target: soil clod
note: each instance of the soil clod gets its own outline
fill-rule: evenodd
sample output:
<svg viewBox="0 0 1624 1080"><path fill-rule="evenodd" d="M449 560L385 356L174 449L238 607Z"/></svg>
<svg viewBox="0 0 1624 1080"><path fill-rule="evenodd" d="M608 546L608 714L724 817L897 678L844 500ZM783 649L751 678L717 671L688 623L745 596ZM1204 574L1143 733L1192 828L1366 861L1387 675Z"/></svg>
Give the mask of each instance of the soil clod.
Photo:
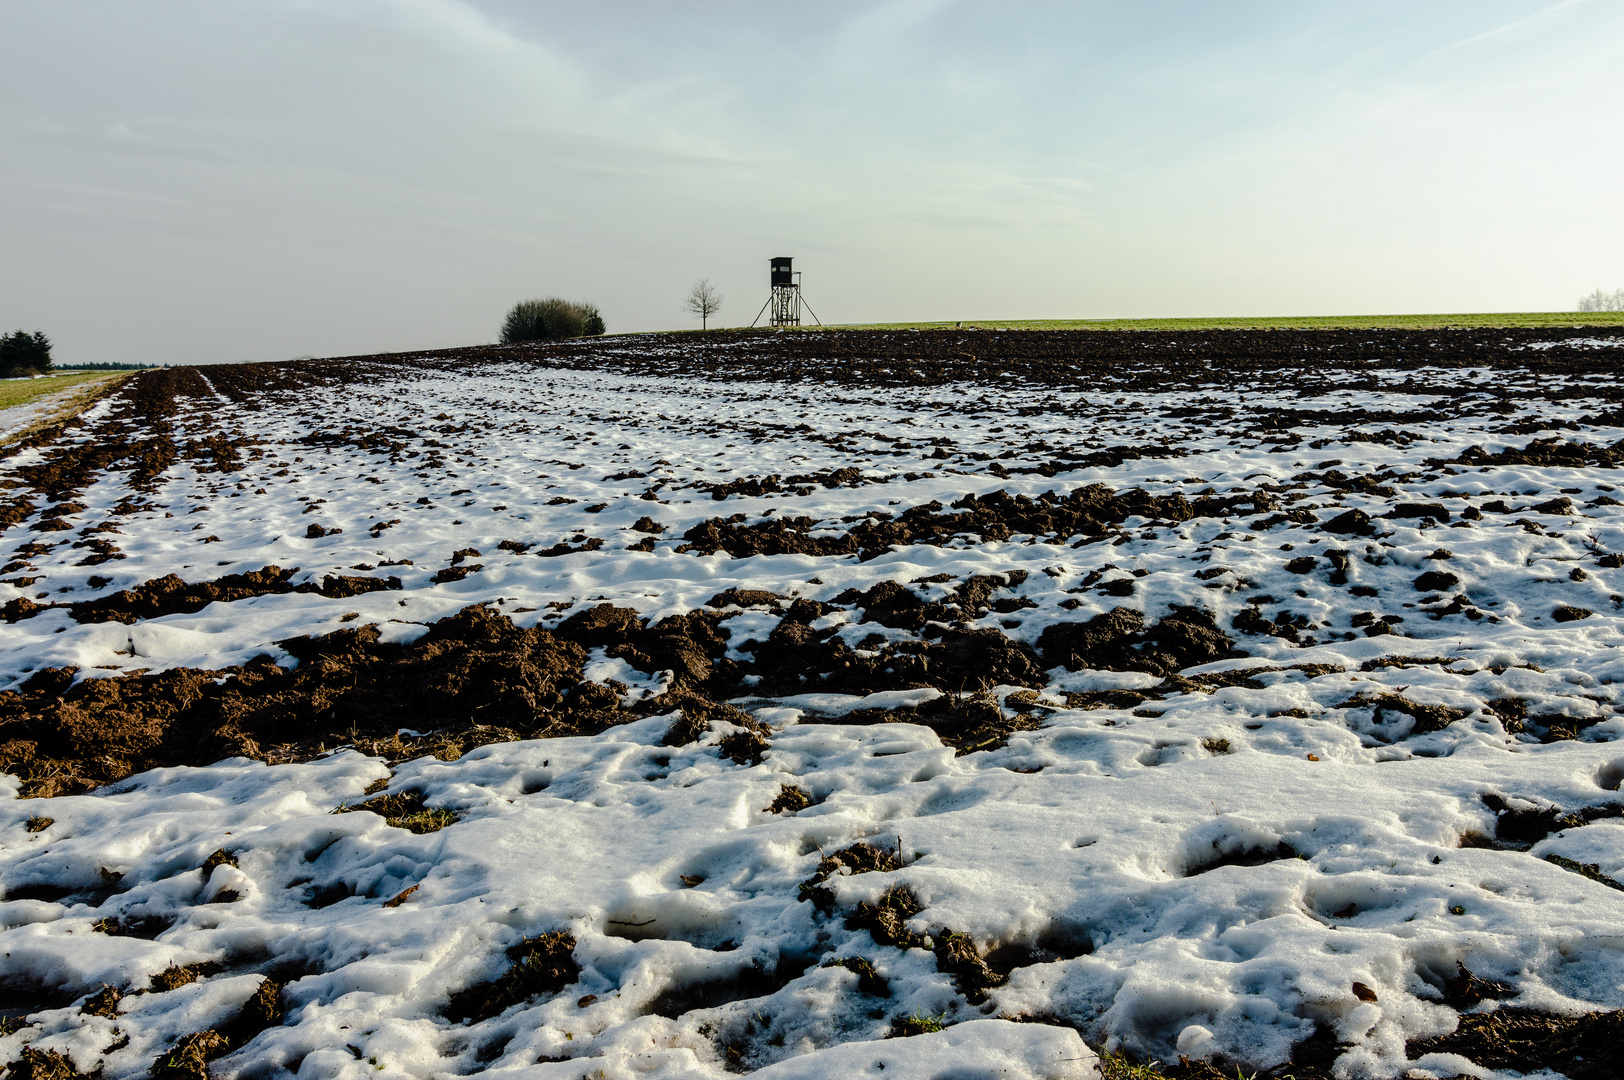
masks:
<svg viewBox="0 0 1624 1080"><path fill-rule="evenodd" d="M1492 1012L1463 1014L1456 1030L1450 1034L1409 1043L1405 1052L1413 1059L1429 1053L1458 1054L1486 1068L1527 1072L1554 1070L1574 1080L1617 1080L1617 1049L1624 1044L1624 1011L1594 1012L1575 1017L1559 1016L1527 1009L1503 1007Z"/></svg>
<svg viewBox="0 0 1624 1080"><path fill-rule="evenodd" d="M474 985L453 995L447 1007L446 1016L454 1021L470 1023L496 1016L510 1007L542 994L556 994L577 979L581 968L572 955L577 941L567 932L555 931L525 939L505 951L510 967L495 980Z"/></svg>

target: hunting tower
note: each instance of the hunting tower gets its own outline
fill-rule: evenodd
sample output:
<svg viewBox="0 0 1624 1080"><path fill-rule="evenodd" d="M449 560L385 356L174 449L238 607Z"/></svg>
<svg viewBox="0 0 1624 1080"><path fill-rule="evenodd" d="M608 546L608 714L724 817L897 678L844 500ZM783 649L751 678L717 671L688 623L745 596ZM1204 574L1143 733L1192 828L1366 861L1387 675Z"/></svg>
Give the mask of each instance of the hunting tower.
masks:
<svg viewBox="0 0 1624 1080"><path fill-rule="evenodd" d="M759 321L762 313L770 311L769 325L773 327L800 326L803 306L821 327L821 323L805 304L801 293L800 272L792 270L792 257L775 257L770 260L770 280L771 292L768 300L751 325Z"/></svg>

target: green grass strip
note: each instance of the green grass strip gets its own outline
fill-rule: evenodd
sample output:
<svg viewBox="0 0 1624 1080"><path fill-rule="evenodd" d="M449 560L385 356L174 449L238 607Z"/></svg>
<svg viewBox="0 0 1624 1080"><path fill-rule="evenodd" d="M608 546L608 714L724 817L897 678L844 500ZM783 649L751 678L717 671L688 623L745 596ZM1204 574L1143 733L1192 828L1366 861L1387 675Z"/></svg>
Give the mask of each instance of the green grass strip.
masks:
<svg viewBox="0 0 1624 1080"><path fill-rule="evenodd" d="M893 330L924 329L1115 330L1137 331L1260 329L1374 329L1529 328L1624 327L1624 312L1530 312L1514 313L1248 317L1070 320L978 320L831 325L831 329Z"/></svg>
<svg viewBox="0 0 1624 1080"><path fill-rule="evenodd" d="M56 375L37 378L0 380L0 408L9 408L19 406L64 389L100 379L105 379L121 373L108 372Z"/></svg>

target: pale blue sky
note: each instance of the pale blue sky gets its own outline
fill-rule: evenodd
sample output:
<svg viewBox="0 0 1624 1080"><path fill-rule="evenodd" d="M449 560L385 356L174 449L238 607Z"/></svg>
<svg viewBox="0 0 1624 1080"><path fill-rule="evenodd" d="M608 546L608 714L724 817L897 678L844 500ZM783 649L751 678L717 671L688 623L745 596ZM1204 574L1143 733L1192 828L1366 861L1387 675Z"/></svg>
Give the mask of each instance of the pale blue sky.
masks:
<svg viewBox="0 0 1624 1080"><path fill-rule="evenodd" d="M551 293L597 302L613 331L689 326L678 302L695 277L710 276L724 291L723 325L747 324L765 298L767 258L795 255L811 305L825 321L1544 310L1569 308L1590 289L1624 287L1624 5L1613 0L1284 3L670 3L541 4L504 0L145 0L141 3L0 0L0 328L43 328L58 344L57 359L203 362L437 347L489 341L512 301Z"/></svg>

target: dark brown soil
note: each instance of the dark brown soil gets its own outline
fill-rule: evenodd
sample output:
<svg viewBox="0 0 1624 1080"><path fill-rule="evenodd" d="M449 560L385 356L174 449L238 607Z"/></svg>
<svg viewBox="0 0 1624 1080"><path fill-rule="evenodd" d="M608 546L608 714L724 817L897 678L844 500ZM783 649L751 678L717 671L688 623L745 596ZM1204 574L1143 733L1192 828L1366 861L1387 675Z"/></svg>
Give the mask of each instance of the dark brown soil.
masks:
<svg viewBox="0 0 1624 1080"><path fill-rule="evenodd" d="M824 857L812 876L800 883L798 891L800 901L811 901L818 910L826 914L833 911L837 898L835 891L825 884L831 877L876 872L889 872L903 868L900 850L883 848L861 841L847 848ZM915 904L913 911L922 910Z"/></svg>
<svg viewBox="0 0 1624 1080"><path fill-rule="evenodd" d="M1551 1068L1574 1080L1616 1080L1620 1075L1620 1048L1624 1046L1624 1011L1595 1012L1576 1017L1558 1016L1520 1008L1503 1007L1492 1012L1463 1014L1456 1030L1448 1035L1410 1043L1406 1051L1412 1059L1428 1053L1457 1053L1486 1068L1530 1072Z"/></svg>
<svg viewBox="0 0 1624 1080"><path fill-rule="evenodd" d="M0 694L0 764L21 777L30 794L47 795L83 791L162 764L201 764L236 755L274 761L299 759L346 742L384 753L437 752L454 755L483 742L519 737L596 731L625 719L611 690L580 680L586 651L545 631L517 629L509 620L475 606L436 624L427 635L408 646L382 644L376 626L347 629L316 639L300 638L282 644L302 662L291 672L266 660L222 672L177 669L157 674L74 681L72 669L40 670L16 690ZM396 739L398 728L420 726L427 715L455 734L427 742Z"/></svg>
<svg viewBox="0 0 1624 1080"><path fill-rule="evenodd" d="M1140 671L1163 676L1173 675L1185 668L1244 655L1233 648L1233 641L1216 626L1210 615L1188 608L1180 608L1148 630L1138 610L1117 608L1083 622L1055 624L1045 628L1037 644L1047 666L1061 664L1072 670L1083 668L1125 671Z"/></svg>
<svg viewBox="0 0 1624 1080"><path fill-rule="evenodd" d="M25 1045L18 1060L12 1063L7 1074L7 1080L79 1080L86 1075L75 1069L67 1055L53 1050L43 1050Z"/></svg>
<svg viewBox="0 0 1624 1080"><path fill-rule="evenodd" d="M813 805L813 799L804 789L786 784L780 786L780 792L763 812L778 814L794 814Z"/></svg>
<svg viewBox="0 0 1624 1080"><path fill-rule="evenodd" d="M1530 378L1503 387L1506 398L1570 394L1555 376L1613 372L1610 350L1564 346L1567 340L1624 336L1616 327L1395 330L1323 330L1053 331L1031 330L718 331L701 334L653 334L507 346L476 346L433 354L390 354L345 358L374 364L527 360L551 366L594 368L608 366L630 373L871 385L942 386L965 381L1010 381L1083 388L1155 389L1208 384L1219 370L1226 376L1288 382L1294 386L1352 389L1373 386L1372 370L1480 367L1525 371ZM1420 423L1437 413L1353 409L1337 414L1341 423ZM1255 417L1257 427L1284 427L1309 410L1275 410ZM1624 388L1603 384L1585 389L1609 401L1624 400ZM278 367L327 372L332 361L304 361ZM1558 341L1557 347L1530 351L1527 344Z"/></svg>
<svg viewBox="0 0 1624 1080"><path fill-rule="evenodd" d="M66 604L39 604L24 598L12 599L0 612L11 624L55 608L66 608L74 620L81 623L116 622L130 624L167 615L200 611L213 602L230 602L259 596L292 593L314 593L337 599L348 598L375 591L398 590L403 586L398 576L384 578L350 575L326 575L320 585L309 583L294 586L289 581L298 570L269 565L258 570L226 575L214 580L189 584L173 573L97 600Z"/></svg>
<svg viewBox="0 0 1624 1080"><path fill-rule="evenodd" d="M780 621L747 662L728 660L721 625L729 613L709 607L649 624L632 609L601 605L576 612L552 629L525 629L478 605L440 621L411 645L387 645L371 625L280 643L301 662L291 671L264 659L216 673L184 669L76 681L72 669L44 669L0 697L0 764L19 775L30 796L85 791L153 766L209 763L230 756L292 761L347 743L391 758L428 752L452 757L489 741L591 732L656 711L682 710L668 742L692 742L719 720L733 726L720 751L742 765L758 764L769 747L767 732L746 713L717 702L746 693L801 692L811 678L822 689L855 694L930 687L947 693L918 708L847 717L848 722L907 720L926 724L963 752L997 748L1014 731L1037 726L1025 713L1008 714L983 688L995 685L1043 686L1045 661L1167 673L1233 653L1228 638L1199 613L1180 611L1148 629L1132 614L1052 627L1044 641L1045 658L994 629L963 627L963 621L1002 603L997 594L1018 584L1017 575L972 578L951 592L951 607L896 586L841 598L880 623L920 625L925 637L858 652L832 633L810 628L828 606L803 600L781 609ZM195 586L170 577L69 609L85 621L127 620L290 587L290 571L271 567ZM587 649L600 647L649 674L670 670L675 680L670 692L627 711L614 687L583 681ZM341 593L380 578L327 578L321 590ZM419 728L431 717L437 732L427 737L399 737L399 728Z"/></svg>
<svg viewBox="0 0 1624 1080"><path fill-rule="evenodd" d="M1033 499L999 490L980 496L969 494L950 505L954 513L942 513L944 506L935 501L910 508L893 518L871 513L842 536L810 536L814 530L827 530L827 524L810 518L782 518L746 525L743 516L710 519L686 531L678 551L710 554L723 550L735 557L796 553L824 556L858 555L865 560L887 553L893 545L943 544L957 536L969 535L988 541L1002 541L1019 534L1061 539L1114 535L1129 517L1140 517L1160 526L1205 517L1266 512L1278 505L1269 493L1190 500L1181 495L1155 496L1138 489L1120 492L1095 483L1060 496L1050 491Z"/></svg>
<svg viewBox="0 0 1624 1080"><path fill-rule="evenodd" d="M1616 468L1624 459L1624 446L1617 444L1604 446L1557 437L1532 440L1522 448L1509 448L1491 455L1478 446L1470 447L1458 457L1440 464L1458 464L1472 466L1505 465L1523 465L1582 468L1589 466ZM1559 509L1541 512L1563 512Z"/></svg>
<svg viewBox="0 0 1624 1080"><path fill-rule="evenodd" d="M233 1018L218 1028L207 1029L184 1036L156 1059L149 1073L158 1080L208 1080L208 1062L244 1045L262 1031L284 1022L283 982L267 977Z"/></svg>
<svg viewBox="0 0 1624 1080"><path fill-rule="evenodd" d="M938 970L954 977L959 992L972 1004L979 1004L987 999L986 991L1007 981L1007 975L993 971L968 935L952 931L944 931L934 937L934 949Z"/></svg>
<svg viewBox="0 0 1624 1080"><path fill-rule="evenodd" d="M874 902L860 901L845 921L845 928L853 931L868 930L877 944L903 949L925 947L927 943L925 936L909 931L906 926L907 921L922 911L923 906L909 887L898 885L889 889Z"/></svg>
<svg viewBox="0 0 1624 1080"><path fill-rule="evenodd" d="M0 457L31 447L51 448L44 461L17 471L23 485L0 496L0 528L20 522L49 504L71 504L93 476L107 469L129 469L137 491L149 489L164 470L184 459L201 471L231 473L264 450L217 430L175 443L176 398L209 399L217 393L252 411L278 396L316 385L359 385L412 368L462 368L485 361L528 361L550 366L614 369L652 375L673 374L872 385L940 386L968 380L1078 388L1151 389L1209 385L1217 363L1232 383L1288 386L1303 392L1383 388L1376 371L1485 366L1497 372L1496 401L1484 401L1476 386L1426 386L1435 407L1420 411L1267 409L1249 415L1246 432L1294 441L1290 426L1305 423L1429 422L1467 415L1492 417L1517 399L1571 395L1563 376L1611 375L1607 350L1565 346L1567 339L1621 336L1617 328L1523 329L1519 330L1021 331L976 330L829 332L720 331L703 335L641 335L619 338L266 364L210 366L207 381L190 367L145 371L128 378L113 397L113 415L99 424L94 439L71 443L62 438L84 426L77 418L0 450ZM428 468L441 467L446 444L405 428L314 432L305 439L309 446L349 445ZM1555 436L1490 455L1470 450L1456 462L1613 466L1624 448L1577 443ZM1070 451L1033 445L1031 465L991 463L988 471L1045 472L1147 456L1178 456L1178 447L1148 446ZM742 478L706 488L717 497L863 482L853 469L804 476ZM1221 400L1202 397L1188 415L1234 420L1236 411ZM1624 403L1624 390L1609 378L1587 383L1586 396ZM106 550L92 549L86 565L119 557L115 543L97 537ZM725 533L689 541L747 544L750 538ZM66 527L58 513L37 519L42 530ZM441 423L429 431L455 436L470 426ZM774 537L769 529L759 543L807 543ZM1557 347L1529 351L1528 343L1553 341ZM1032 524L1009 521L1010 529L1031 531ZM1413 438L1398 430L1389 441Z"/></svg>
<svg viewBox="0 0 1624 1080"><path fill-rule="evenodd" d="M425 808L423 793L414 791L379 795L358 804L342 806L337 812L367 811L378 814L391 826L419 834L437 831L457 821L459 816L452 811Z"/></svg>
<svg viewBox="0 0 1624 1080"><path fill-rule="evenodd" d="M450 1019L461 1022L475 1022L495 1016L512 1006L542 994L556 994L578 978L580 967L572 955L577 940L567 932L557 931L526 939L505 951L510 967L495 980L474 985L453 995L444 1014Z"/></svg>
<svg viewBox="0 0 1624 1080"><path fill-rule="evenodd" d="M712 702L696 696L685 696L678 699L681 716L669 729L662 743L667 746L685 746L696 742L708 732L712 724L719 721L761 734L764 729L753 717L729 705Z"/></svg>
<svg viewBox="0 0 1624 1080"><path fill-rule="evenodd" d="M838 962L826 961L823 966L840 966L858 976L857 988L860 993L879 998L888 998L891 993L889 980L878 972L871 961L860 957L848 957Z"/></svg>
<svg viewBox="0 0 1624 1080"><path fill-rule="evenodd" d="M157 1080L208 1080L208 1062L228 1052L231 1048L230 1040L216 1030L208 1029L181 1037L172 1048L159 1056L150 1069L150 1075Z"/></svg>
<svg viewBox="0 0 1624 1080"><path fill-rule="evenodd" d="M903 865L899 850L887 849L863 842L859 842L825 857L820 862L813 876L800 885L803 892L835 875L846 875L873 872L888 872L901 869Z"/></svg>
<svg viewBox="0 0 1624 1080"><path fill-rule="evenodd" d="M1407 717L1414 721L1409 734L1421 734L1443 730L1450 724L1470 715L1471 710L1436 705L1418 704L1396 694L1383 693L1368 697L1356 696L1334 707L1341 708L1372 708L1374 723L1381 724L1399 716Z"/></svg>
<svg viewBox="0 0 1624 1080"><path fill-rule="evenodd" d="M1520 801L1514 803L1498 793L1490 792L1482 796L1483 805L1496 814L1494 846L1512 850L1525 851L1551 834L1561 830L1582 827L1596 821L1624 816L1624 803L1605 803L1568 810L1553 805L1539 806Z"/></svg>
<svg viewBox="0 0 1624 1080"><path fill-rule="evenodd" d="M719 702L744 696L822 691L860 695L891 690L936 689L941 695L916 707L844 714L845 723L908 721L927 725L961 754L998 749L1016 732L1040 726L1035 694L1013 694L1005 706L987 690L997 685L1042 688L1053 665L1148 672L1165 677L1164 685L1096 704L1122 708L1163 696L1251 682L1243 672L1184 680L1179 671L1242 654L1204 611L1180 608L1148 627L1137 611L1122 607L1084 621L1051 624L1034 648L969 620L1031 606L1018 592L1024 573L973 576L949 588L933 578L931 597L893 582L838 595L831 604L738 592L720 593L705 607L651 624L634 610L603 604L577 610L548 629L521 627L479 605L442 620L411 645L385 645L372 624L279 643L301 663L291 671L264 659L215 673L187 669L79 680L72 669L41 670L0 698L0 765L18 774L29 796L85 791L153 766L209 763L230 756L291 761L347 744L392 758L429 752L451 758L485 742L592 732L644 715L681 710L667 743L684 746L724 722L721 753L744 766L759 764L770 749L769 733L747 713ZM320 587L289 585L292 573L273 566L192 586L170 577L67 608L76 619L126 622L247 596L301 589L339 596L395 585L393 579L329 576ZM627 708L619 686L584 682L582 665L595 647L645 673L672 672L671 690ZM813 630L812 623L833 610L852 610L860 623L912 631L919 636L851 645L833 630ZM729 659L724 623L745 606L774 611L779 619L765 639L739 643L744 660ZM435 730L428 736L400 736L400 728L422 728L427 717Z"/></svg>

